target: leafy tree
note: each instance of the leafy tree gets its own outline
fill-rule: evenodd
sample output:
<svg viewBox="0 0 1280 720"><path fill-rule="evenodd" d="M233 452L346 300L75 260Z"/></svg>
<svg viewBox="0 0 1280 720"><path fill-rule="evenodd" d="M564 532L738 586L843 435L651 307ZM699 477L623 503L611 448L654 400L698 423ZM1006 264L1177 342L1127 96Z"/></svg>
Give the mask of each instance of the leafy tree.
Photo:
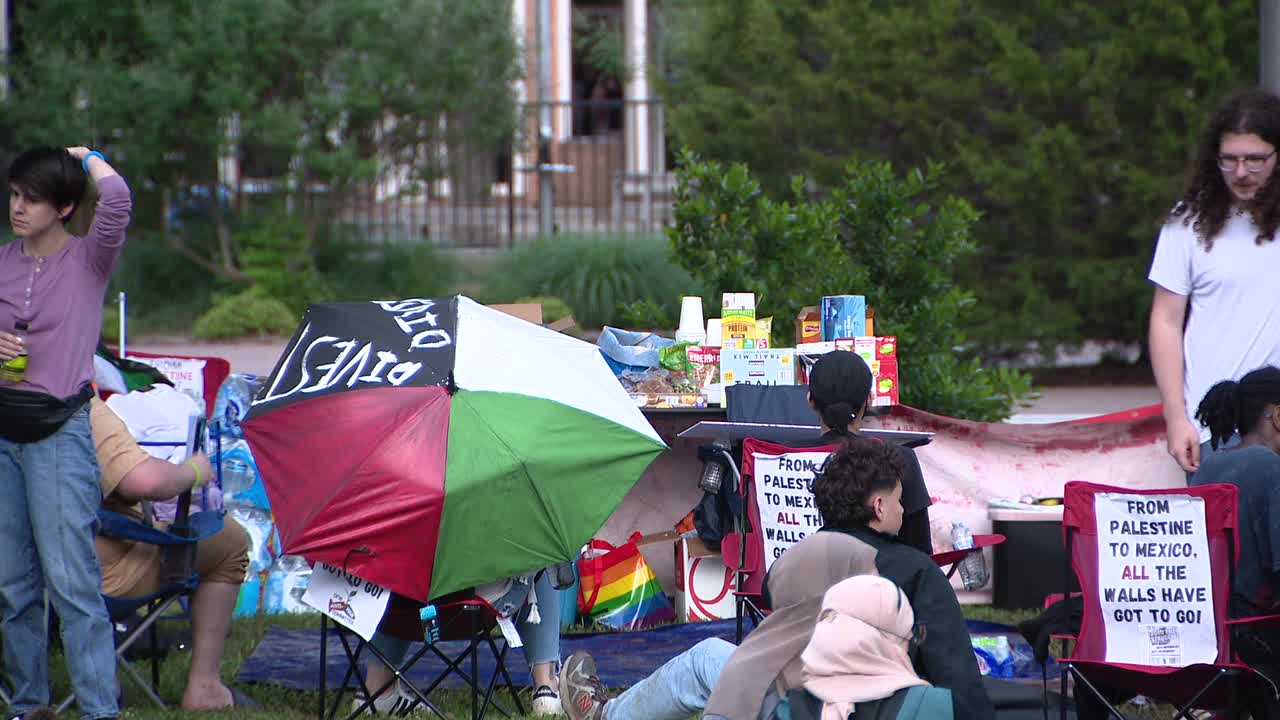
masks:
<svg viewBox="0 0 1280 720"><path fill-rule="evenodd" d="M877 0L669 0L668 77L665 89L671 126L678 140L714 160L750 163L769 192L783 197L794 174L812 178L817 189L837 186L850 155L890 160L897 167L925 166L929 158L945 159L950 168L940 187L971 202L983 215L972 231L977 251L966 264L963 280L978 296L973 330L989 344L1140 337L1150 293L1145 277L1158 221L1174 198L1198 132L1227 91L1254 81L1257 46L1256 8L1250 3L1135 1L1105 4L1086 0L934 0L903 4Z"/></svg>
<svg viewBox="0 0 1280 720"><path fill-rule="evenodd" d="M957 263L974 250L969 234L979 214L966 201L937 192L943 168L937 163L899 178L886 162L849 162L841 183L820 199L809 199L801 179L794 180L786 200L775 200L765 193L759 180L742 164L705 163L686 151L681 156L677 178L675 220L667 232L675 259L716 295L728 291L754 291L760 313L775 316L775 340L788 345L793 333L791 321L803 306L815 304L822 296L859 292L877 309L877 334L898 336L903 403L951 416L990 421L1006 418L1015 405L1031 394L1028 377L1015 371L983 368L967 349L962 329L972 311L973 297L955 285Z"/></svg>
<svg viewBox="0 0 1280 720"><path fill-rule="evenodd" d="M76 0L43 0L22 5L16 17L22 43L12 70L13 88L0 109L16 144L93 142L103 145L126 172L138 198L134 227L164 230L167 244L216 276L244 284L262 279L245 270L251 257L278 258L279 247L246 248L256 224L242 221L252 207L243 187L219 187L219 161L236 157L244 177L268 179L266 213L283 212L301 229L298 242L290 244L307 274L322 233L369 183L410 167L409 186L445 175L440 147L493 146L513 131L515 121L510 86L517 74L509 1L483 0L460 3L419 0L391 3L380 0L145 0L132 3L83 3ZM287 276L299 268L279 264L260 269ZM200 218L172 229L171 218Z"/></svg>

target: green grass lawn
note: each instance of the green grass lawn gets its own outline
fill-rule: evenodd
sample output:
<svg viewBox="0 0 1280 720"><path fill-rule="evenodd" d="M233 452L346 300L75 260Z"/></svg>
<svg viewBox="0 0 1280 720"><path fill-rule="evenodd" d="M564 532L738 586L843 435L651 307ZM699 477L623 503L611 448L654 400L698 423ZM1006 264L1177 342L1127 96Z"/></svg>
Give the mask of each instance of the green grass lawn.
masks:
<svg viewBox="0 0 1280 720"><path fill-rule="evenodd" d="M269 685L239 685L235 686L261 704L261 709L251 711L236 709L218 713L189 713L175 709L159 710L123 677L125 697L122 717L151 720L210 718L315 718L317 714L318 691L295 691ZM225 653L222 674L225 680L234 680L242 663L252 652L271 625L293 628L318 628L317 615L291 616L280 615L235 620ZM169 703L180 699L189 659L185 652L175 651L161 663L160 695ZM465 718L470 716L469 694L462 690L446 690L433 693L431 697L450 717ZM1001 611L988 606L965 606L965 613L968 618L1014 624L1035 615L1035 611ZM52 667L55 697L64 697L70 690L61 657L55 657ZM1139 708L1125 708L1140 718L1171 718L1173 713L1171 709L1150 706ZM517 683L527 676L518 666L519 654L509 664ZM164 621L168 629L181 629L182 621ZM144 662L136 665L145 678L150 671ZM62 715L68 718L78 717L73 708ZM528 692L524 691L522 702L528 707Z"/></svg>

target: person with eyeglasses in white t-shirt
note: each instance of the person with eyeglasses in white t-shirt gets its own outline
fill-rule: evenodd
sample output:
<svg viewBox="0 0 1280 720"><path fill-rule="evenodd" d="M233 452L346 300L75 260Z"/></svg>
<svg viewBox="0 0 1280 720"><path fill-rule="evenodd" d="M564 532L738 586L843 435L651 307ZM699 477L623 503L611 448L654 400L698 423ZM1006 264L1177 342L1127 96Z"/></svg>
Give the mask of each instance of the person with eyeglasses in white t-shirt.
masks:
<svg viewBox="0 0 1280 720"><path fill-rule="evenodd" d="M1168 214L1159 235L1148 279L1155 285L1149 332L1151 362L1166 421L1168 451L1190 479L1209 450L1207 433L1190 416L1214 383L1236 379L1262 365L1280 365L1280 293L1275 290L1280 269L1280 247L1275 238L1280 219L1280 184L1272 182L1280 139L1280 97L1260 90L1249 90L1231 97L1213 117L1202 138L1186 191Z"/></svg>

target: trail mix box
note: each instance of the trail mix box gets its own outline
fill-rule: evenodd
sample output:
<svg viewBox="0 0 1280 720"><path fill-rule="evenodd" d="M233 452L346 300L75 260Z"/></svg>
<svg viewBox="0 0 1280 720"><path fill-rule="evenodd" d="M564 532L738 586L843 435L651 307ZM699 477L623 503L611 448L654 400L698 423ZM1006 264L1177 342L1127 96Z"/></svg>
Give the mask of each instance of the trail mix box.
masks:
<svg viewBox="0 0 1280 720"><path fill-rule="evenodd" d="M725 349L721 351L721 376L725 386L736 384L781 385L796 385L796 375L793 348L755 349Z"/></svg>

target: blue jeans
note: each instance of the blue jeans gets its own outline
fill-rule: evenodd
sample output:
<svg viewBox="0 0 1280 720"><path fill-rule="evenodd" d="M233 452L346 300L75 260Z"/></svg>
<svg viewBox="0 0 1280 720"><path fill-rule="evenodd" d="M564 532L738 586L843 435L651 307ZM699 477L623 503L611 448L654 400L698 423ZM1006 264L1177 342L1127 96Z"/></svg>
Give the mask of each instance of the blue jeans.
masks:
<svg viewBox="0 0 1280 720"><path fill-rule="evenodd" d="M708 638L670 660L653 673L605 705L605 720L685 720L703 711L723 669L737 646L719 638ZM712 720L712 716L704 716L705 720Z"/></svg>
<svg viewBox="0 0 1280 720"><path fill-rule="evenodd" d="M0 635L3 639L3 662L14 692L9 712L15 714L49 703L48 636L42 599L46 588L61 622L61 634L72 685L83 719L116 717L114 636L101 595L101 575L95 545L97 514L102 498L87 404L51 436L35 443L16 443L0 437L0 542L5 549L0 557Z"/></svg>
<svg viewBox="0 0 1280 720"><path fill-rule="evenodd" d="M522 650L529 666L545 663L558 663L560 659L560 593L552 587L549 573L543 573L534 584L517 578L508 592L495 603L495 609L504 615L510 615L519 610L516 620L517 630L523 644ZM373 636L372 642L387 658L398 666L403 663L408 654L409 642L401 639L378 633ZM526 601L532 591L536 601L541 622L531 623L528 619L532 606Z"/></svg>

